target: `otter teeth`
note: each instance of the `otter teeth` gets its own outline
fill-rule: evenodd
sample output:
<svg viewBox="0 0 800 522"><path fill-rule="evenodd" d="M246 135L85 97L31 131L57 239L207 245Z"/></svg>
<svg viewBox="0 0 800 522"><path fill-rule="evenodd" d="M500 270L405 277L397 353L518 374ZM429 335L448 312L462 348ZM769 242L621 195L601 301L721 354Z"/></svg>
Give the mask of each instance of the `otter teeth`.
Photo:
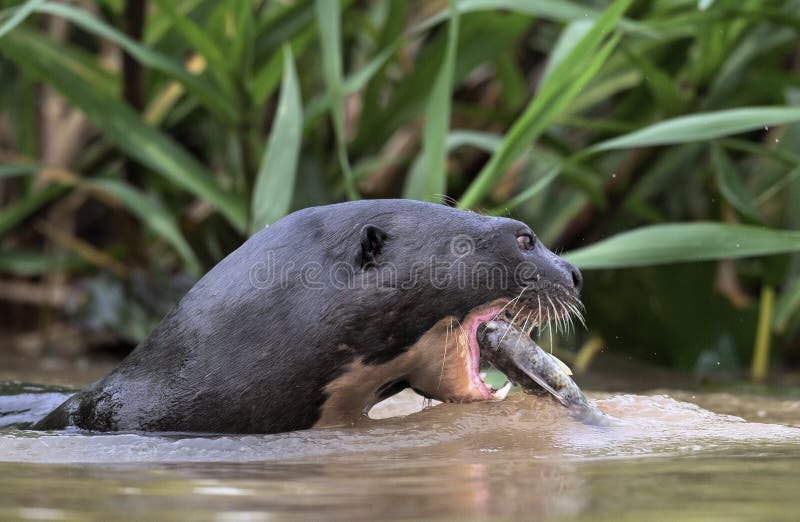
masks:
<svg viewBox="0 0 800 522"><path fill-rule="evenodd" d="M501 388L497 390L492 392L492 396L497 400L504 400L507 396L513 384L509 381L506 382Z"/></svg>

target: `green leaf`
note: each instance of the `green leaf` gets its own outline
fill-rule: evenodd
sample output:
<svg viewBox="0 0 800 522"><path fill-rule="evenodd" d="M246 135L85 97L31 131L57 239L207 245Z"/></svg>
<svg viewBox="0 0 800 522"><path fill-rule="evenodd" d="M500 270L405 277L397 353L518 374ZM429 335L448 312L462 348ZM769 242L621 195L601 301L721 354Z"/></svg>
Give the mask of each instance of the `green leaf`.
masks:
<svg viewBox="0 0 800 522"><path fill-rule="evenodd" d="M347 193L350 199L358 199L358 194L356 189L352 171L347 154L345 135L344 93L342 83L342 75L340 21L340 9L339 0L316 0L316 11L320 42L324 77L331 102L331 106L337 145L337 150L340 166L345 176Z"/></svg>
<svg viewBox="0 0 800 522"><path fill-rule="evenodd" d="M37 8L37 11L65 18L79 27L90 33L110 40L117 44L144 65L161 72L178 81L190 92L196 96L206 106L214 110L229 121L236 121L236 111L230 99L203 77L191 74L181 65L170 58L145 47L121 32L95 17L91 13L69 5L60 3L49 2Z"/></svg>
<svg viewBox="0 0 800 522"><path fill-rule="evenodd" d="M755 226L702 222L698 223L667 224L650 226L623 233L569 253L564 257L581 269L616 268L638 266L646 266L671 263L750 257L800 251L800 232L779 230Z"/></svg>
<svg viewBox="0 0 800 522"><path fill-rule="evenodd" d="M19 250L4 250L0 255L0 273L7 273L24 277L31 277L49 273L55 270L64 270L71 271L89 268L93 266L77 256L66 254L55 256L50 253L44 253L39 251Z"/></svg>
<svg viewBox="0 0 800 522"><path fill-rule="evenodd" d="M351 145L357 154L381 149L398 129L418 119L424 111L433 79L436 77L447 42L447 30L429 36L415 57L413 69L397 81L387 82L391 87L388 98L384 96L380 110L369 113L362 113L357 135ZM517 47L520 37L530 26L530 20L523 16L506 13L500 13L483 17L476 15L460 17L458 50L454 74L454 84L458 84L476 67L504 53L510 53Z"/></svg>
<svg viewBox="0 0 800 522"><path fill-rule="evenodd" d="M540 81L543 85L551 75L556 66L560 63L591 29L595 20L576 20L568 24L561 33L548 57L546 65Z"/></svg>
<svg viewBox="0 0 800 522"><path fill-rule="evenodd" d="M739 178L738 170L720 145L716 143L712 145L712 159L714 167L716 181L721 194L731 205L743 214L754 221L761 222L762 218L758 209L753 203L751 197Z"/></svg>
<svg viewBox="0 0 800 522"><path fill-rule="evenodd" d="M553 167L528 187L498 208L493 210L492 214L499 214L501 210L504 214L505 213L518 207L537 195L551 184L561 173L564 166L560 164Z"/></svg>
<svg viewBox="0 0 800 522"><path fill-rule="evenodd" d="M388 60L392 57L399 47L399 40L395 45L382 51L369 62L358 70L345 78L342 84L344 95L348 95L360 90L365 87L370 80L381 70ZM305 112L305 118L306 124L314 120L331 107L331 97L328 91L325 94L309 102Z"/></svg>
<svg viewBox="0 0 800 522"><path fill-rule="evenodd" d="M679 112L685 105L685 96L682 96L678 89L676 82L669 74L657 66L643 54L625 47L625 53L633 65L640 71L641 75L649 89L657 106L669 115Z"/></svg>
<svg viewBox="0 0 800 522"><path fill-rule="evenodd" d="M751 107L689 115L660 122L631 133L596 144L589 148L586 153L592 152L658 145L666 145L708 140L776 125L800 121L800 107L785 106L785 107L774 106L772 107Z"/></svg>
<svg viewBox="0 0 800 522"><path fill-rule="evenodd" d="M19 223L37 211L46 204L55 199L68 189L62 185L50 184L43 188L31 191L22 197L0 209L0 238Z"/></svg>
<svg viewBox="0 0 800 522"><path fill-rule="evenodd" d="M463 15L470 12L483 11L505 10L557 22L567 22L586 19L594 19L602 16L602 11L592 7L564 0L460 0L457 4L458 12ZM414 33L424 32L436 25L447 20L451 14L451 10L444 10L425 20L413 29ZM657 32L642 24L631 20L622 19L619 24L625 30L655 37L659 36Z"/></svg>
<svg viewBox="0 0 800 522"><path fill-rule="evenodd" d="M41 170L41 166L33 164L0 164L0 179L7 178L32 175Z"/></svg>
<svg viewBox="0 0 800 522"><path fill-rule="evenodd" d="M248 84L248 91L251 95L253 104L260 107L272 94L280 82L282 76L283 62L283 54L279 49L267 60L255 74ZM310 25L293 38L289 40L293 53L299 56L310 45L317 35L315 26ZM320 108L320 113L329 108L330 101L326 93L325 97L326 104ZM346 95L348 93L345 86ZM305 112L309 112L309 107Z"/></svg>
<svg viewBox="0 0 800 522"><path fill-rule="evenodd" d="M404 197L425 201L434 201L446 195L446 164L447 154L445 143L450 122L451 104L455 58L459 28L459 17L453 1L450 3L452 14L448 28L447 44L443 61L435 80L428 101L423 132L422 167L411 172L418 178L423 177L422 183L410 176Z"/></svg>
<svg viewBox="0 0 800 522"><path fill-rule="evenodd" d="M502 54L495 59L493 63L497 82L500 86L503 107L507 110L515 112L522 106L527 98L527 82L523 73L522 67L517 64L514 58L506 54Z"/></svg>
<svg viewBox="0 0 800 522"><path fill-rule="evenodd" d="M459 208L471 208L477 205L496 183L511 164L543 133L546 128L569 104L603 64L618 40L618 35L605 44L600 51L596 50L608 32L612 30L630 4L632 0L616 0L597 20L592 27L555 68L520 118L513 124L501 146L467 189L459 204Z"/></svg>
<svg viewBox="0 0 800 522"><path fill-rule="evenodd" d="M233 12L236 31L234 32L230 52L230 59L233 63L237 72L237 76L241 78L249 78L252 71L253 51L255 24L256 21L255 14L254 0L228 0Z"/></svg>
<svg viewBox="0 0 800 522"><path fill-rule="evenodd" d="M156 234L162 237L173 246L185 263L189 271L195 275L199 275L201 271L200 263L190 246L183 236L172 214L152 195L146 194L119 180L113 179L96 179L82 182L82 184L107 193L116 198L142 222Z"/></svg>
<svg viewBox="0 0 800 522"><path fill-rule="evenodd" d="M272 129L257 177L253 193L252 216L250 227L251 234L284 216L290 209L294 190L302 133L303 117L299 84L290 46L284 47L284 70L280 97Z"/></svg>
<svg viewBox="0 0 800 522"><path fill-rule="evenodd" d="M791 187L793 182L800 178L800 162L798 162L798 166L788 171L783 177L767 188L756 198L754 203L757 207L765 202L788 187ZM790 201L794 201L791 198Z"/></svg>
<svg viewBox="0 0 800 522"><path fill-rule="evenodd" d="M0 26L0 38L23 22L29 16L42 4L44 3L44 0L29 0L17 8L11 17Z"/></svg>
<svg viewBox="0 0 800 522"><path fill-rule="evenodd" d="M179 12L179 8L173 0L155 0L158 8L168 16L175 28L197 52L204 57L208 65L209 70L220 83L227 89L231 89L230 76L231 65L208 33L192 21L191 18Z"/></svg>
<svg viewBox="0 0 800 522"><path fill-rule="evenodd" d="M792 282L790 286L783 291L775 306L775 313L773 323L774 329L779 333L783 333L786 329L791 319L800 312L800 277Z"/></svg>
<svg viewBox="0 0 800 522"><path fill-rule="evenodd" d="M246 229L246 212L242 201L231 192L222 188L205 168L192 156L171 138L144 123L130 107L112 96L87 84L78 73L81 65L72 63L68 54L59 52L58 47L51 45L39 36L33 36L19 30L9 34L4 40L2 50L19 64L47 82L83 112L103 133L105 137L130 156L164 177L213 205L239 230Z"/></svg>

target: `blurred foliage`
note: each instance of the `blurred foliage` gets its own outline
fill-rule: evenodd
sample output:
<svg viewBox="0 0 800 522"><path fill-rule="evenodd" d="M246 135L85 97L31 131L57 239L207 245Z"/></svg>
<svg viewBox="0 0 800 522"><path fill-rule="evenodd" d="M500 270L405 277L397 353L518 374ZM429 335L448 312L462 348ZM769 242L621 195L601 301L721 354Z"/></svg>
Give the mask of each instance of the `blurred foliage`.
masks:
<svg viewBox="0 0 800 522"><path fill-rule="evenodd" d="M591 331L601 336L610 349L708 375L750 366L763 287L776 291L775 306L766 308L770 333L758 342L783 365L800 365L800 255L800 162L800 0L596 0L457 0L443 1L83 0L69 3L31 0L0 2L0 203L0 269L6 282L83 287L85 325L109 329L125 339L137 340L175 298L175 275L199 276L256 230L297 208L363 197L411 197L520 218L534 226L541 238L587 270L585 295ZM1 307L58 308L58 304L25 296L21 305L7 291Z"/></svg>

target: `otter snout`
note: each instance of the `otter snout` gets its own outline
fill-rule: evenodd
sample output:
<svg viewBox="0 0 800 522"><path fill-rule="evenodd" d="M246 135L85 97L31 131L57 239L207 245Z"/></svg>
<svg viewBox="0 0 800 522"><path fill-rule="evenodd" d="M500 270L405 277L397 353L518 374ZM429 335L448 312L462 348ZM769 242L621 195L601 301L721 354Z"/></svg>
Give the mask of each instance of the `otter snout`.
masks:
<svg viewBox="0 0 800 522"><path fill-rule="evenodd" d="M581 292L583 279L580 270L572 264L562 258L558 257L558 261L562 267L566 279L571 282L571 286L577 294Z"/></svg>

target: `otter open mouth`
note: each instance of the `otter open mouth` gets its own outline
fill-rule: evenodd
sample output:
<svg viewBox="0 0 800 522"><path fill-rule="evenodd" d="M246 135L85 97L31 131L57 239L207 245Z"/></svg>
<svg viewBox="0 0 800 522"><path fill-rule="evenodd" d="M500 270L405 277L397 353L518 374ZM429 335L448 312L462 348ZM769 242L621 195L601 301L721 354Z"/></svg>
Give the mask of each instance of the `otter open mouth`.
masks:
<svg viewBox="0 0 800 522"><path fill-rule="evenodd" d="M531 298L524 302L519 302L519 297L509 301L493 302L477 308L468 314L462 326L467 338L469 353L467 360L467 371L473 388L486 400L505 400L512 386L512 381L508 380L500 388L495 388L484 380L480 370L481 361L488 362L506 375L518 374L520 369L509 365L506 359L499 359L503 363L498 365L498 358L489 358L482 352L479 340L479 329L488 322L499 320L505 324L513 326L515 331L529 337L535 328L567 332L570 327L574 327L573 316L585 326L581 310L582 306L578 298L570 293L566 293L559 296L534 296L535 303L532 307ZM538 346L532 342L524 346ZM533 391L530 387L526 387L527 391ZM519 379L513 384L520 384ZM560 364L564 364L553 357Z"/></svg>

